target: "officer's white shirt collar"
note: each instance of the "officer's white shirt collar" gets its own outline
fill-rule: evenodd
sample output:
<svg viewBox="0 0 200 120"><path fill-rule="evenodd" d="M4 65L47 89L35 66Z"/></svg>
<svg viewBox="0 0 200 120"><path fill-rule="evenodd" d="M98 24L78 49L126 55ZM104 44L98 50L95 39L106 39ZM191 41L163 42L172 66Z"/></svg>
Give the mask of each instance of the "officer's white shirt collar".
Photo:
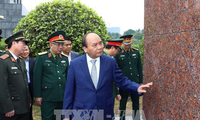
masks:
<svg viewBox="0 0 200 120"><path fill-rule="evenodd" d="M14 58L16 61L18 57L17 58L9 49L9 51Z"/></svg>

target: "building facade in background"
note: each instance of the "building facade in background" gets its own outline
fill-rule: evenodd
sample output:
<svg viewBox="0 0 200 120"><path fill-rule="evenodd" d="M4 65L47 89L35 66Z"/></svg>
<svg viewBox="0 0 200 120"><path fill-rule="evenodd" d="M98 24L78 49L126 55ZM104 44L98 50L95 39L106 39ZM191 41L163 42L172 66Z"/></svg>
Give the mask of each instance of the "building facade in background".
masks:
<svg viewBox="0 0 200 120"><path fill-rule="evenodd" d="M113 33L120 33L120 27L108 27L107 30L108 32Z"/></svg>
<svg viewBox="0 0 200 120"><path fill-rule="evenodd" d="M13 31L23 16L24 15L28 13L28 11L22 4L22 0L0 0L0 15L4 16L5 18L5 20L1 20L0 23L0 29L2 29L2 37L6 38L10 36L12 33L13 35Z"/></svg>

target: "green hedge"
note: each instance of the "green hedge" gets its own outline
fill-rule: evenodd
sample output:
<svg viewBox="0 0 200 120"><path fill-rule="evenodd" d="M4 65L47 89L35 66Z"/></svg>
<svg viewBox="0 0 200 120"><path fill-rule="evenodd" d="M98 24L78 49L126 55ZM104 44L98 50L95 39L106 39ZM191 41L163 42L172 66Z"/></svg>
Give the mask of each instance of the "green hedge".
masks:
<svg viewBox="0 0 200 120"><path fill-rule="evenodd" d="M80 2L75 2L72 0L55 0L52 2L43 3L39 5L33 10L23 18L21 20L18 24L14 32L16 32L22 29L25 30L25 34L26 38L30 40L30 47L33 52L33 56L36 56L38 52L42 52L47 50L49 47L49 42L47 41L47 37L55 31L60 30L61 30L65 31L67 36L70 36L73 40L73 50L80 53L81 55L83 52L81 43L83 35L89 32L94 32L98 34L102 39L103 41L107 39L109 39L109 37L107 33L107 29L104 21L103 20L93 9L89 8L85 5Z"/></svg>

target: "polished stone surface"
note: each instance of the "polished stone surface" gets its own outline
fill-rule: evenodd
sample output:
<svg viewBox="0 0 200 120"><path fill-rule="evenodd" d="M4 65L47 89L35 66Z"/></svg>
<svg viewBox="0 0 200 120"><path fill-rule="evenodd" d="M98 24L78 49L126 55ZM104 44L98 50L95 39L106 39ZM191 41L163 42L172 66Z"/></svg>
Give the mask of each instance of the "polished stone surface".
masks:
<svg viewBox="0 0 200 120"><path fill-rule="evenodd" d="M144 106L145 116L147 120L200 120L200 0L145 0L145 13L144 44L144 82L148 82L153 81L155 86L149 89L148 93L144 95Z"/></svg>

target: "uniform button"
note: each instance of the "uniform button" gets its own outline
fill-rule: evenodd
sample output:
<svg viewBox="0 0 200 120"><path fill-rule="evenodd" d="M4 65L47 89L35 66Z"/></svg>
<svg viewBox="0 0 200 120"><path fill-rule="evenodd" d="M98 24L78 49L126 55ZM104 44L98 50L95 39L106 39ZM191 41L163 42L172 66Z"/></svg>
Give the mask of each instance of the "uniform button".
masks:
<svg viewBox="0 0 200 120"><path fill-rule="evenodd" d="M131 64L131 62L128 63Z"/></svg>
<svg viewBox="0 0 200 120"><path fill-rule="evenodd" d="M61 79L59 76L58 79Z"/></svg>
<svg viewBox="0 0 200 120"><path fill-rule="evenodd" d="M50 64L47 65L50 66Z"/></svg>
<svg viewBox="0 0 200 120"><path fill-rule="evenodd" d="M132 73L131 74L132 76Z"/></svg>
<svg viewBox="0 0 200 120"><path fill-rule="evenodd" d="M28 86L27 87L28 89Z"/></svg>
<svg viewBox="0 0 200 120"><path fill-rule="evenodd" d="M130 69L132 69L131 67Z"/></svg>
<svg viewBox="0 0 200 120"><path fill-rule="evenodd" d="M59 66L57 65L56 65L57 67Z"/></svg>
<svg viewBox="0 0 200 120"><path fill-rule="evenodd" d="M140 74L136 75L139 76L139 75Z"/></svg>
<svg viewBox="0 0 200 120"><path fill-rule="evenodd" d="M47 89L47 86L45 86L45 89Z"/></svg>
<svg viewBox="0 0 200 120"><path fill-rule="evenodd" d="M56 72L59 73L59 71Z"/></svg>
<svg viewBox="0 0 200 120"><path fill-rule="evenodd" d="M61 86L61 84L58 85Z"/></svg>
<svg viewBox="0 0 200 120"><path fill-rule="evenodd" d="M16 74L17 74L17 72L13 72Z"/></svg>
<svg viewBox="0 0 200 120"><path fill-rule="evenodd" d="M14 99L14 97L11 97L11 99Z"/></svg>

